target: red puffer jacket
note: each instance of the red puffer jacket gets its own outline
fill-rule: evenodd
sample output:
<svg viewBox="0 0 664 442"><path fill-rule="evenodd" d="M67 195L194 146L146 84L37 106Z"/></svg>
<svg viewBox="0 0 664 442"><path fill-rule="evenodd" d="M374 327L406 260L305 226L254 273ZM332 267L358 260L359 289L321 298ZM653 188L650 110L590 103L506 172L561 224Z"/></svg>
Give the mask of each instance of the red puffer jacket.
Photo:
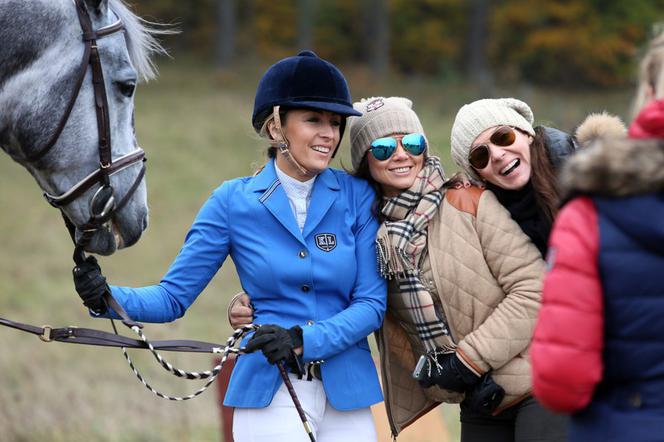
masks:
<svg viewBox="0 0 664 442"><path fill-rule="evenodd" d="M599 242L597 215L595 208L590 198L582 197L573 200L562 209L555 223L550 241L548 264L550 269L545 278L541 308L530 352L532 366L534 395L546 407L555 411L568 413L584 408L590 402L596 386L602 378L603 366L602 358L603 340L603 297L597 267L597 258Z"/></svg>
<svg viewBox="0 0 664 442"><path fill-rule="evenodd" d="M664 99L652 101L642 109L637 117L631 125L629 129L629 137L642 139L646 138L656 138L660 139L664 138Z"/></svg>

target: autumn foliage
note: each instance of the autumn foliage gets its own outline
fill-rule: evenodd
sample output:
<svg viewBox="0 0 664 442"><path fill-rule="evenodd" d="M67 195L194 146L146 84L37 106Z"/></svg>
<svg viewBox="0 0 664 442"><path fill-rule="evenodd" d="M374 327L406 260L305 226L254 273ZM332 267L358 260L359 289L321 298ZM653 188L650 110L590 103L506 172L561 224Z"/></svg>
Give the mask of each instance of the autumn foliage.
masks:
<svg viewBox="0 0 664 442"><path fill-rule="evenodd" d="M388 3L389 19L379 25L388 27L390 67L401 73L438 76L449 74L465 75L468 63L471 5L481 3L486 5L486 30L481 50L494 77L500 80L523 81L539 84L608 87L625 84L633 78L640 50L651 35L653 24L664 19L664 0L382 0ZM161 21L178 23L183 32L171 46L206 57L214 53L215 43L221 34L217 28L217 8L221 1L234 2L236 21L236 53L238 57L248 56L272 60L297 51L299 8L305 0L197 0L193 3L174 0L142 0L135 5L138 12ZM370 57L372 14L371 8L378 0L308 0L313 5L311 46L319 53L339 63L364 63Z"/></svg>

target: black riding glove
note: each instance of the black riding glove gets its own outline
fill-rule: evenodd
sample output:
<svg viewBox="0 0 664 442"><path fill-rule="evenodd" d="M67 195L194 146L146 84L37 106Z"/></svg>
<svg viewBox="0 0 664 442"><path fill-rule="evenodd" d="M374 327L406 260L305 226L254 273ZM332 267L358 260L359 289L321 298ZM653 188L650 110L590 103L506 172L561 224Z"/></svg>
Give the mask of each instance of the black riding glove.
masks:
<svg viewBox="0 0 664 442"><path fill-rule="evenodd" d="M466 392L464 403L473 411L485 415L491 415L503 400L505 393L504 389L493 380L489 373L485 373L481 378L481 381L472 388Z"/></svg>
<svg viewBox="0 0 664 442"><path fill-rule="evenodd" d="M460 392L465 391L479 382L481 378L474 373L462 363L455 353L439 353L435 355L436 363L429 361L427 362L431 364L430 369L419 381L420 385L425 388L436 385L444 389Z"/></svg>
<svg viewBox="0 0 664 442"><path fill-rule="evenodd" d="M275 364L280 361L285 360L289 366L297 366L298 362L293 350L303 345L302 330L299 326L296 326L286 329L277 325L262 325L255 333L248 342L245 348L246 353L250 353L260 349L270 364Z"/></svg>
<svg viewBox="0 0 664 442"><path fill-rule="evenodd" d="M103 299L103 295L108 292L110 293L110 288L106 282L106 278L102 275L100 267L94 256L88 256L83 263L75 267L72 272L76 290L83 301L84 305L96 313L99 314L106 312L107 307Z"/></svg>

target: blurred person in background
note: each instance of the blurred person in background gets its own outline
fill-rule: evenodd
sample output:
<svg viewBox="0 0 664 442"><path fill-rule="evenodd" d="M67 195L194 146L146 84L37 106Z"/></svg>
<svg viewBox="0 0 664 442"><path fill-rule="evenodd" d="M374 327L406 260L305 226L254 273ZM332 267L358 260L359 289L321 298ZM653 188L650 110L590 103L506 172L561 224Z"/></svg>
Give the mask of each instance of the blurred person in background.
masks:
<svg viewBox="0 0 664 442"><path fill-rule="evenodd" d="M561 210L551 237L548 273L544 285L543 304L537 324L532 352L535 394L544 405L553 410L571 414L570 440L588 442L613 440L662 441L662 419L664 415L664 344L662 340L664 308L664 285L661 280L664 263L664 99L648 101L630 127L628 137L604 136L605 128L587 121L578 128L596 140L570 161L561 179L567 202Z"/></svg>
<svg viewBox="0 0 664 442"><path fill-rule="evenodd" d="M375 194L366 182L328 166L340 143L348 116L360 114L354 109L345 78L336 67L307 50L296 56L282 59L267 70L257 87L252 122L254 128L270 145L267 164L253 176L227 181L215 190L198 214L177 257L159 284L140 288L108 286L94 257L73 270L76 288L85 305L99 316L115 316L101 298L108 290L135 321L166 322L182 317L230 254L243 287L253 295L255 323L262 326L246 344L247 353L238 357L224 403L234 408L233 429L234 441L309 441L275 363L285 361L296 392L318 441L376 441L376 432L369 406L383 399L366 337L381 325L386 305L386 284L377 271L374 242L378 225L370 210Z"/></svg>
<svg viewBox="0 0 664 442"><path fill-rule="evenodd" d="M646 104L655 99L664 97L664 31L651 40L648 46L648 50L641 61L639 68L637 92L633 102L632 113L632 118L636 116Z"/></svg>

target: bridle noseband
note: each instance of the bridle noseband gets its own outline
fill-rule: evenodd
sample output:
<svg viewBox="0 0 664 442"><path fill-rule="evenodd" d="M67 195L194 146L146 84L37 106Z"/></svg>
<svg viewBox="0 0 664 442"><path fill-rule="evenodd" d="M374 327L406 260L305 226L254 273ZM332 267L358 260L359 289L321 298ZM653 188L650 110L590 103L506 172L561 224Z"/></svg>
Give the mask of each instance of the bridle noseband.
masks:
<svg viewBox="0 0 664 442"><path fill-rule="evenodd" d="M97 40L124 30L121 20L94 31L89 14L82 0L72 0L76 7L78 18L82 31L82 40L84 44L84 52L78 71L72 96L54 133L43 148L25 157L28 162L36 162L45 156L57 142L69 118L74 105L77 99L89 65L91 67L98 135L99 168L87 176L60 195L55 195L45 192L44 197L53 206L60 209L77 199L96 184L101 184L90 201L90 218L83 226L75 226L67 216L62 212L66 224L75 243L74 261L79 265L85 258L83 251L96 231L109 221L115 213L125 206L142 181L145 173L145 165L143 165L134 182L126 194L120 201L116 201L115 192L110 183L110 176L136 163L145 161L145 152L140 148L113 161L108 101L104 81L103 71L97 45ZM83 232L79 239L75 239L75 231L77 227Z"/></svg>

